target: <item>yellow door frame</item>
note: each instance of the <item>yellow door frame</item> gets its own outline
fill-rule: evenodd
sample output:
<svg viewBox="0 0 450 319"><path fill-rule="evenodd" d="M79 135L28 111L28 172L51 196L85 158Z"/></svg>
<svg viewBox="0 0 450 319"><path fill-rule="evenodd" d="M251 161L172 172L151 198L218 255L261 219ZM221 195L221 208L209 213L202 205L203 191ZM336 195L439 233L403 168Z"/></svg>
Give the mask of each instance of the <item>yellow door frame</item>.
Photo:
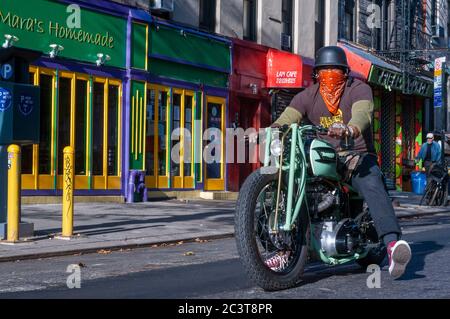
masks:
<svg viewBox="0 0 450 319"><path fill-rule="evenodd" d="M209 104L216 104L221 106L221 163L220 161L221 167L220 171L221 173L221 178L209 178L207 174L207 163L204 164L205 173L204 174L205 177L204 182L204 187L206 191L221 191L225 189L225 165L224 161L225 155L225 143L224 139L225 129L225 113L226 99L217 97L206 96L206 106L205 111L206 117L205 122L207 130L209 127L209 121L208 114Z"/></svg>
<svg viewBox="0 0 450 319"><path fill-rule="evenodd" d="M189 96L192 100L191 120L192 124L191 141L191 152L193 160L194 148L194 133L196 101L194 91L177 88L172 88L172 95L170 94L171 88L169 87L147 83L146 88L146 94L148 98L149 91L153 90L155 95L154 108L154 145L153 149L154 155L154 176L146 176L146 186L149 188L161 188L159 189L169 188L169 178L171 181L171 188L176 188L180 189L184 188L195 189L195 182L194 171L195 167L193 161L191 164L191 176L184 176L184 154L185 156L184 144L185 138L183 129L185 128L185 98ZM171 133L168 129L172 127L173 99L173 95L179 94L181 98L180 105L180 123L181 135L179 141L175 141L180 143L180 176L172 176L170 169L171 165L171 151L168 146L171 145ZM167 94L166 115L165 121L166 125L166 130L165 134L166 140L166 175L159 175L159 146L160 105L159 96L162 92ZM146 106L148 104L146 97ZM147 124L147 116L145 122ZM146 154L147 150L143 153ZM145 167L146 170L146 162Z"/></svg>
<svg viewBox="0 0 450 319"><path fill-rule="evenodd" d="M106 122L105 133L104 137L106 141L106 151L104 161L105 159L106 166L104 167L105 171L106 181L106 189L121 189L121 179L122 173L121 168L121 164L122 156L121 158L122 142L122 99L123 101L122 85L121 81L114 79L107 79L106 84L107 88L105 96L106 97L105 112L105 118ZM118 88L117 115L117 125L118 129L117 140L117 165L116 169L118 174L114 176L108 176L108 167L107 162L108 154L108 134L109 124L108 120L109 108L109 85L115 86ZM144 164L145 162L145 153L144 155Z"/></svg>
<svg viewBox="0 0 450 319"><path fill-rule="evenodd" d="M174 88L173 93L172 101L175 100L174 96L179 94L180 98L179 123L180 135L178 141L171 141L171 146L174 142L178 142L180 146L179 167L179 175L175 176L172 176L172 170L170 173L172 180L172 188L180 189L184 187L183 186L184 172L182 168L183 158L183 135L182 130L184 126L184 92L182 89ZM172 124L174 119L172 113L170 119ZM172 132L169 134L172 135L174 128L171 123ZM172 157L172 153L170 150L169 154L170 156L170 160L172 160L171 155ZM174 108L174 101L171 106ZM172 167L172 161L171 163L171 169ZM170 135L170 140L172 137Z"/></svg>
<svg viewBox="0 0 450 319"><path fill-rule="evenodd" d="M122 81L115 79L93 77L94 82L100 83L104 84L104 114L103 145L104 149L103 166L103 176L94 176L94 189L121 189L121 164L122 118ZM55 145L57 138L55 135L56 111L56 91L59 90L59 83L56 82L56 70L52 69L31 66L28 71L34 75L34 85L40 86L40 75L46 75L52 77L51 117L50 160L50 174L39 174L39 144L33 145L33 157L32 174L24 174L22 177L23 189L53 189L53 185L55 168L57 164L54 160L55 156L55 151L60 152ZM108 112L109 84L117 86L119 91L118 100L118 127L117 176L108 176L107 158L108 142ZM75 142L76 104L76 80L87 81L86 91L87 104L88 106L92 93L89 86L90 76L86 74L64 71L59 70L58 78L67 78L71 80L70 139L70 146L76 148ZM77 175L75 178L75 189L88 189L88 168L91 169L88 164L88 158L91 146L86 140L86 175ZM92 115L87 106L86 115L86 139L89 140L89 122ZM57 175L57 188L62 189L62 175Z"/></svg>
<svg viewBox="0 0 450 319"><path fill-rule="evenodd" d="M190 176L184 176L185 154L185 143L184 129L182 132L183 135L182 138L183 154L182 159L183 183L183 188L190 189L195 188L194 165L194 138L199 138L195 134L195 119L194 117L196 105L195 98L195 92L187 90L184 91L184 99L183 97L184 105L187 97L191 99L191 127L190 136L191 140L190 151ZM187 116L183 116L183 129L187 127L185 121ZM186 115L186 104L184 106L184 115Z"/></svg>
<svg viewBox="0 0 450 319"><path fill-rule="evenodd" d="M86 81L86 112L84 120L86 125L85 126L85 139L86 137L85 146L85 159L84 157L86 171L85 175L75 175L75 189L89 189L88 172L89 172L88 167L89 142L88 144L89 136L89 124L90 120L89 103L90 98L89 79L89 75L83 74L75 73L74 86L73 94L75 95L74 100L74 104L76 109L77 98L76 91L76 81ZM76 150L78 147L76 144L76 124L79 119L76 118L76 110L75 110L72 117L73 125L73 135L74 137L71 143L73 148ZM75 163L75 169L77 164Z"/></svg>
<svg viewBox="0 0 450 319"><path fill-rule="evenodd" d="M69 136L70 134L69 140L70 145L61 145L62 149L58 149L58 145L56 145L56 150L57 154L56 158L62 154L64 148L67 146L75 147L74 144L75 133L74 135L75 127L75 84L75 73L64 71L59 71L58 84L58 90L60 89L60 78L70 79L70 85L71 89L70 98L70 127L69 132L70 130ZM63 189L63 175L59 175L56 169L57 179L57 189ZM59 133L58 120L57 118L55 122L58 129L58 134L55 139L55 142L58 141ZM60 92L58 91L58 100ZM58 105L59 106L59 101L57 101ZM57 113L59 114L59 108ZM58 163L55 163L56 167Z"/></svg>
<svg viewBox="0 0 450 319"><path fill-rule="evenodd" d="M149 91L153 91L155 99L153 107L153 115L154 119L153 126L153 150L148 150L147 149L147 128L145 131L144 147L144 151L145 155L149 151L153 152L153 170L154 174L151 176L146 174L145 181L146 179L146 188L157 188L157 150L156 145L157 135L157 125L158 123L156 110L159 105L158 96L159 90L146 82L146 88L145 88L146 94L146 98L145 102L146 108L145 117L146 129L148 124L148 108L149 104L148 102L149 96ZM147 163L144 163L145 170L147 170Z"/></svg>
<svg viewBox="0 0 450 319"><path fill-rule="evenodd" d="M169 140L170 139L169 132L169 124L171 108L171 102L170 89L171 88L159 85L147 83L146 86L146 94L148 98L148 91L152 89L155 93L154 118L155 116L154 127L154 145L153 149L154 155L154 176L146 176L146 186L149 188L158 188L165 189L169 188L169 163L170 159ZM165 175L160 175L159 170L159 156L160 136L159 128L160 120L159 107L160 109L159 96L162 92L167 94L165 118L166 127L165 137L166 150L165 163L166 168ZM147 123L147 111L145 117ZM148 152L145 148L144 153Z"/></svg>
<svg viewBox="0 0 450 319"><path fill-rule="evenodd" d="M38 144L33 144L32 149L32 170L31 174L21 174L21 181L22 189L29 189L34 190L38 188L38 163L37 165L38 159ZM38 68L30 65L29 72L32 75L33 85L38 86Z"/></svg>
<svg viewBox="0 0 450 319"><path fill-rule="evenodd" d="M50 174L39 174L39 144L35 147L37 154L36 153L37 160L34 164L36 171L37 182L36 189L54 189L54 173L56 164L54 160L55 155L54 146L56 142L55 129L54 125L56 116L56 91L58 87L58 83L56 81L56 70L45 68L37 67L37 85L40 86L40 75L44 75L48 76L52 78L51 115L51 123L50 146Z"/></svg>

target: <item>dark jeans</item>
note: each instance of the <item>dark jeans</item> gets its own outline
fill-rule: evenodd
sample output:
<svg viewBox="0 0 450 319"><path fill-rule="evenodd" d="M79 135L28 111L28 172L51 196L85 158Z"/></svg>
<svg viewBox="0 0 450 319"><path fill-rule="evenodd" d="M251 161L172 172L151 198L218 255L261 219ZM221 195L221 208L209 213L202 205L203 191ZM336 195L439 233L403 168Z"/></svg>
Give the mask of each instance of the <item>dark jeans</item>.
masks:
<svg viewBox="0 0 450 319"><path fill-rule="evenodd" d="M364 199L367 202L371 216L380 239L386 235L393 234L401 235L401 230L393 208L392 202L386 190L384 185L381 171L378 165L376 156L369 154L364 154L360 164L356 169L352 178L352 185Z"/></svg>

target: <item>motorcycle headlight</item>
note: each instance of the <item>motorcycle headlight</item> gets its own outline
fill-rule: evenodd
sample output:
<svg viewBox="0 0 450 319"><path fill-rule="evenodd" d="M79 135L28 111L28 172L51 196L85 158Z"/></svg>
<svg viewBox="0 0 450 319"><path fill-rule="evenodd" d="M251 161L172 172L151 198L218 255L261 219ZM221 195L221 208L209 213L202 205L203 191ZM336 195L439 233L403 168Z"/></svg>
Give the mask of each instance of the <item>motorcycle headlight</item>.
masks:
<svg viewBox="0 0 450 319"><path fill-rule="evenodd" d="M277 157L281 156L283 149L283 147L281 141L278 139L272 141L270 149L273 156Z"/></svg>

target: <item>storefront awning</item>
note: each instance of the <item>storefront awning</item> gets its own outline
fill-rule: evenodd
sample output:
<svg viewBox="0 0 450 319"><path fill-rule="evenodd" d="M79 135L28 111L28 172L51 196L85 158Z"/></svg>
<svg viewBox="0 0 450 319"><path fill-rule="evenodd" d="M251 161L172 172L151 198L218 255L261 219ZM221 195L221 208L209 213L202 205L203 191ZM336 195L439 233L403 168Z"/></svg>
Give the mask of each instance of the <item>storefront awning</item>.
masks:
<svg viewBox="0 0 450 319"><path fill-rule="evenodd" d="M402 71L397 67L366 51L344 43L338 43L338 45L345 50L347 57L353 76L361 79L370 83L390 89L402 91L404 89L403 76ZM433 96L433 81L423 76L416 76L409 83L409 90L414 95L429 97Z"/></svg>
<svg viewBox="0 0 450 319"><path fill-rule="evenodd" d="M266 88L292 88L297 89L309 87L313 82L312 77L312 71L314 63L312 59L308 59L292 53L271 49L267 52L267 79Z"/></svg>

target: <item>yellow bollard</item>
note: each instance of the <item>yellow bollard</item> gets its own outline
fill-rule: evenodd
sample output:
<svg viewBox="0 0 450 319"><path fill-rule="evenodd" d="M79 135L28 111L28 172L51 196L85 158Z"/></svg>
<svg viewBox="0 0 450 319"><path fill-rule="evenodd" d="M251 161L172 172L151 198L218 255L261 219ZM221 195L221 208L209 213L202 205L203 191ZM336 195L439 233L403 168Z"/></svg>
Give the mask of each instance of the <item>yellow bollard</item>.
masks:
<svg viewBox="0 0 450 319"><path fill-rule="evenodd" d="M19 146L15 145L10 145L7 150L8 154L8 190L7 213L7 242L17 242L19 239L20 199L21 171L21 162L20 155L21 151Z"/></svg>
<svg viewBox="0 0 450 319"><path fill-rule="evenodd" d="M63 155L64 160L63 175L63 196L62 229L62 237L69 237L69 238L73 236L73 213L74 209L73 202L74 194L73 196L74 188L74 149L69 146L64 148Z"/></svg>

